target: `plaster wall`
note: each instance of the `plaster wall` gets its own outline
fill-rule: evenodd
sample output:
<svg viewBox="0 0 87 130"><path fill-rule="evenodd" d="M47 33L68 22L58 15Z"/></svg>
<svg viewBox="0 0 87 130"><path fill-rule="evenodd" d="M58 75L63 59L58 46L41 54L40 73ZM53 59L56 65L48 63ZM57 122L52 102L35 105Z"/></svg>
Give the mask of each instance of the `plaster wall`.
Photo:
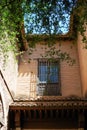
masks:
<svg viewBox="0 0 87 130"><path fill-rule="evenodd" d="M8 53L8 57L6 60L4 56L3 58L3 55L0 55L0 94L2 99L2 103L3 107L2 108L3 114L2 118L0 115L1 120L3 120L3 122L4 126L0 129L3 130L7 130L8 124L8 115L10 102L11 104L13 101L12 97L14 97L15 93L17 78L17 63L14 58L14 54L11 52ZM6 61L6 62L4 61L5 59Z"/></svg>
<svg viewBox="0 0 87 130"><path fill-rule="evenodd" d="M82 42L82 36L78 35L78 54L79 54L80 72L81 72L81 82L82 82L82 95L83 95L83 97L87 98L87 49L85 48L85 43ZM87 33L87 32L86 32ZM87 34L86 35L87 35Z"/></svg>
<svg viewBox="0 0 87 130"><path fill-rule="evenodd" d="M0 70L2 71L4 79L5 79L10 91L13 96L15 95L16 87L17 79L18 71L18 67L16 59L15 60L13 52L9 52L8 54L8 58L6 59L2 56L4 55L0 55ZM6 62L3 61L6 60Z"/></svg>
<svg viewBox="0 0 87 130"><path fill-rule="evenodd" d="M0 119L3 121L3 125L5 125L0 129L3 130L7 130L8 122L8 115L9 109L9 105L12 101L12 99L8 91L3 79L1 75L0 76L0 95L2 99L2 115L0 115Z"/></svg>

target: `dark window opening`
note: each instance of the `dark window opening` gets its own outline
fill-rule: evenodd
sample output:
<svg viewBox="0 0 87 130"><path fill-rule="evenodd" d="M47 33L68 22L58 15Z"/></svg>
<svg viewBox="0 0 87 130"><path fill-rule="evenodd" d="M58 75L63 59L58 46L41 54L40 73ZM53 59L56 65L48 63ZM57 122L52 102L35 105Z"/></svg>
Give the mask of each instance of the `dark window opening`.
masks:
<svg viewBox="0 0 87 130"><path fill-rule="evenodd" d="M59 61L55 61L43 60L39 60L38 63L38 82L37 91L37 95L43 95L41 96L48 95L60 95L60 82L59 67Z"/></svg>
<svg viewBox="0 0 87 130"><path fill-rule="evenodd" d="M42 83L58 83L58 62L42 61L39 61L39 82Z"/></svg>

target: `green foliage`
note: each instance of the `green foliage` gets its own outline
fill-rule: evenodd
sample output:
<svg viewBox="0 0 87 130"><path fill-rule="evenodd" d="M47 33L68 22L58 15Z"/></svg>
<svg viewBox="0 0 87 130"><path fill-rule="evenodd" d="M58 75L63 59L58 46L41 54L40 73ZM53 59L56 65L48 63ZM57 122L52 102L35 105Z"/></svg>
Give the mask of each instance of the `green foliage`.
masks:
<svg viewBox="0 0 87 130"><path fill-rule="evenodd" d="M8 52L11 51L12 51L16 54L14 55L18 54L18 46L20 46L16 44L20 42L19 41L18 37L20 34L20 32L21 26L19 25L22 19L22 14L20 12L20 2L18 0L12 1L14 0L2 0L4 1L0 1L0 56L3 52L3 54L5 58L8 56Z"/></svg>
<svg viewBox="0 0 87 130"><path fill-rule="evenodd" d="M64 32L68 32L69 28L69 19L71 18L69 18L72 11L72 9L75 5L75 1L77 0L67 0L65 3L65 0L46 0L48 1L42 0L30 0L28 1L23 4L23 6L24 10L27 6L27 12L25 12L25 24L26 32L30 34L62 34Z"/></svg>
<svg viewBox="0 0 87 130"><path fill-rule="evenodd" d="M42 40L48 45L49 49L49 51L46 51L46 55L45 56L53 58L55 55L62 60L65 60L71 64L75 63L75 60L71 58L69 54L66 52L64 52L64 53L59 50L56 50L54 47L55 42L56 44L56 40L61 41L62 38L62 40L66 40L66 39L62 37L63 32L61 30L62 26L59 24L62 20L63 26L63 28L66 23L66 28L70 30L67 30L72 32L72 34L68 37L69 39L67 40L69 40L73 39L75 44L78 37L78 31L82 36L82 40L84 44L85 42L85 48L87 48L87 37L85 33L86 32L87 20L87 0L61 0L63 1L59 0L29 0L25 5L25 6L28 5L29 9L29 14L27 13L29 17L28 18L26 14L26 23L30 23L29 24L26 28L28 33L31 34L35 33L40 35L40 37L37 35L32 37L32 35L28 35L29 47L35 47L35 43L36 43ZM74 18L69 21L71 22L70 24L67 17L66 19L66 14L68 18L70 14L71 18L72 17ZM32 17L32 13L34 14ZM69 29L72 28L71 30ZM30 13L31 11L31 15ZM30 54L32 54L31 52Z"/></svg>
<svg viewBox="0 0 87 130"><path fill-rule="evenodd" d="M74 26L76 30L76 33L80 32L79 33L81 34L82 38L82 42L84 43L84 47L87 48L87 39L86 32L87 34L86 30L87 32L87 0L78 0L77 4L73 12L73 16L75 17L74 20L75 18L74 22L75 20Z"/></svg>
<svg viewBox="0 0 87 130"><path fill-rule="evenodd" d="M62 21L62 27L65 23L66 24L66 28L70 26L65 17L67 14L67 18L69 15L73 15L75 20L74 21L74 27L75 35L73 35L73 39L74 38L78 35L76 35L79 31L82 36L82 40L85 44L85 48L87 48L87 37L85 33L86 32L87 20L87 0L63 0L39 0L0 0L0 56L3 52L4 57L7 57L7 55L9 51L14 51L15 55L15 56L20 53L19 50L21 50L22 51L24 46L23 41L23 36L21 32L21 31L23 27L24 17L26 14L26 20L27 24L28 22L30 23L27 27L27 32L29 32L29 34L34 34L32 33L37 32L37 34L44 34L43 36L40 37L37 35L33 37L33 41L29 36L29 47L33 48L37 42L38 42L44 39L44 41L49 44L47 45L51 48L54 45L56 40L56 36L63 34L62 33L60 27L61 29L60 21ZM70 58L67 53L62 53L61 51L60 55L61 59L69 60ZM58 53L58 52L54 50L54 52L51 52L50 50L49 54L51 57L54 53ZM49 38L47 36L48 36L49 34ZM44 36L44 35L45 35L45 39Z"/></svg>

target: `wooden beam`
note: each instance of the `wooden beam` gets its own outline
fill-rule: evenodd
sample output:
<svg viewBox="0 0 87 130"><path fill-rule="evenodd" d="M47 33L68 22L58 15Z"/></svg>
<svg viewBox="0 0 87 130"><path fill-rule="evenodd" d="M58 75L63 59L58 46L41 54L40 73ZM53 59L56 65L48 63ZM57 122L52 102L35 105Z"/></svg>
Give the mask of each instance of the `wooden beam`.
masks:
<svg viewBox="0 0 87 130"><path fill-rule="evenodd" d="M18 111L15 111L15 124L16 130L21 130L20 117L20 111L16 110Z"/></svg>
<svg viewBox="0 0 87 130"><path fill-rule="evenodd" d="M79 112L78 115L78 130L84 130L85 121L84 112L82 111L83 112Z"/></svg>

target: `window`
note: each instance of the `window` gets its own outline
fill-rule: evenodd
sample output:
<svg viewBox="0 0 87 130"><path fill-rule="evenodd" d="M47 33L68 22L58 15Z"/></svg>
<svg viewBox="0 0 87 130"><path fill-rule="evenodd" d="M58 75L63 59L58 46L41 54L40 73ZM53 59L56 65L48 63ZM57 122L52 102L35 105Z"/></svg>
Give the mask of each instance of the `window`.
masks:
<svg viewBox="0 0 87 130"><path fill-rule="evenodd" d="M39 61L39 77L40 83L58 83L58 63L56 62L43 61Z"/></svg>
<svg viewBox="0 0 87 130"><path fill-rule="evenodd" d="M59 68L59 62L58 60L54 61L46 60L39 59L38 62L38 92L37 90L38 95L59 95L60 91L60 83Z"/></svg>

